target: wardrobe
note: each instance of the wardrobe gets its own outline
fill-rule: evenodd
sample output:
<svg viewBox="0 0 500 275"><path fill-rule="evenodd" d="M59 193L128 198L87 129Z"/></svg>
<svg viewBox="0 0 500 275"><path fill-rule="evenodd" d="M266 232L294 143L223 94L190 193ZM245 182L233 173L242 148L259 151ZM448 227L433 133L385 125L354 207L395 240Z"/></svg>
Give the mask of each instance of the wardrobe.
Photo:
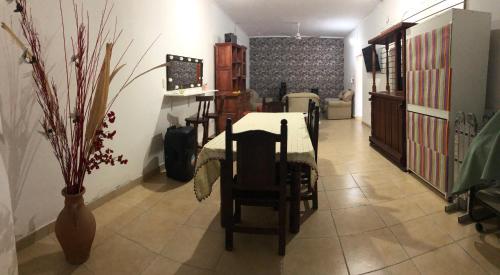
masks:
<svg viewBox="0 0 500 275"><path fill-rule="evenodd" d="M491 25L491 15L487 13L466 10L452 9L434 17L407 30L407 44L406 59L407 63L406 82L407 135L407 166L409 170L447 197L453 185L454 151L454 141L455 121L459 112L472 113L478 118L482 118L485 108L487 77Z"/></svg>

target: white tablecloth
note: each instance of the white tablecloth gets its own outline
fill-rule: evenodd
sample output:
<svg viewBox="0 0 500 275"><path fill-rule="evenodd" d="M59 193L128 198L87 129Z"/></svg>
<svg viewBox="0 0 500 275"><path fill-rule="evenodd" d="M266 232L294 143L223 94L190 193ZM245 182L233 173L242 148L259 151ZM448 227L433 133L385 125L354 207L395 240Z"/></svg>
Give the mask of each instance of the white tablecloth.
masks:
<svg viewBox="0 0 500 275"><path fill-rule="evenodd" d="M278 134L280 134L281 120L286 119L288 123L288 131L287 158L288 162L295 163L305 164L311 167L311 179L315 182L318 176L317 167L314 155L314 149L311 142L305 121L303 113L249 113L233 125L233 132L236 133L254 130L262 130ZM194 188L197 199L201 201L210 195L214 183L220 175L220 160L225 159L225 131L217 136L203 147L198 157L196 165L196 171L194 179ZM279 154L279 146L277 146L277 154ZM232 147L236 150L236 146Z"/></svg>

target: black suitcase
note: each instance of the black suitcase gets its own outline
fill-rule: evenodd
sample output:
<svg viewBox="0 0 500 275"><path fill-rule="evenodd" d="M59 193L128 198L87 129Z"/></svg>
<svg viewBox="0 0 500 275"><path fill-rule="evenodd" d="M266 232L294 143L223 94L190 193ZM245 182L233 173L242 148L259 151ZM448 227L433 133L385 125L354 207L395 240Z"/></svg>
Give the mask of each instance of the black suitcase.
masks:
<svg viewBox="0 0 500 275"><path fill-rule="evenodd" d="M168 128L165 135L164 144L165 165L167 176L178 181L187 182L193 178L195 170L196 153L197 147L195 128L189 126L178 128L174 126Z"/></svg>

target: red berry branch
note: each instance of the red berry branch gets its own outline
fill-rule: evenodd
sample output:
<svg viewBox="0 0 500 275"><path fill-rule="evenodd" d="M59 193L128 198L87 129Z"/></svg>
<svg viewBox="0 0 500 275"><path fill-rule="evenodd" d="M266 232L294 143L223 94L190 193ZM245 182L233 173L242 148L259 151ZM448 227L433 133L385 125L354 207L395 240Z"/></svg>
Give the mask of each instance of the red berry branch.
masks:
<svg viewBox="0 0 500 275"><path fill-rule="evenodd" d="M104 147L104 140L113 140L114 136L116 135L116 131L107 131L109 124L113 124L115 122L116 116L114 112L110 111L107 115L105 120L102 123L102 129L97 131L96 132L96 136L94 140L94 151L89 160L87 167L87 171L89 174L94 170L99 170L101 165L108 165L115 166L115 164L121 164L123 165L128 163L128 159L124 159L123 154L116 157L114 155L114 150Z"/></svg>

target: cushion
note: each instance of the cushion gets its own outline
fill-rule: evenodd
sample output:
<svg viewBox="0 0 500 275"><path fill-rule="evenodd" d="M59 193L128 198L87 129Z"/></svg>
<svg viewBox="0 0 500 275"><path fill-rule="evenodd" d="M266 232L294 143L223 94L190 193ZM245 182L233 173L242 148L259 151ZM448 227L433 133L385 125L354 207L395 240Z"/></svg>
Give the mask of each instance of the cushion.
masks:
<svg viewBox="0 0 500 275"><path fill-rule="evenodd" d="M351 90L347 90L343 95L341 99L344 101L348 102L352 101L354 94L355 93Z"/></svg>
<svg viewBox="0 0 500 275"><path fill-rule="evenodd" d="M347 107L351 106L351 102L348 102L341 100L333 98L328 98L325 100L327 103L328 107Z"/></svg>

